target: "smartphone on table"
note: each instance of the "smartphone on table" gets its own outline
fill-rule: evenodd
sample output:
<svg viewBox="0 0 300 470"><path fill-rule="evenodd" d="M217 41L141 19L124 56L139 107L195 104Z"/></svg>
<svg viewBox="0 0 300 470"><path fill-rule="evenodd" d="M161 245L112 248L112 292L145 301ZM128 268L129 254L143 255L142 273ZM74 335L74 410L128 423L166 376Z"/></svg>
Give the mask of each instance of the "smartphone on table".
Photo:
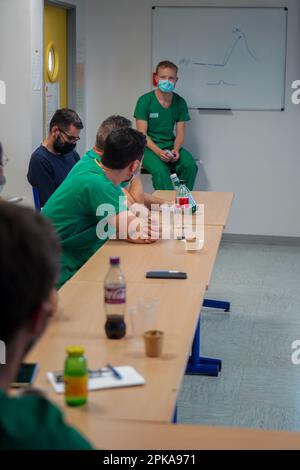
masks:
<svg viewBox="0 0 300 470"><path fill-rule="evenodd" d="M16 388L21 388L33 385L39 369L39 365L36 363L22 363L20 366L18 374L15 380L11 385L11 387Z"/></svg>

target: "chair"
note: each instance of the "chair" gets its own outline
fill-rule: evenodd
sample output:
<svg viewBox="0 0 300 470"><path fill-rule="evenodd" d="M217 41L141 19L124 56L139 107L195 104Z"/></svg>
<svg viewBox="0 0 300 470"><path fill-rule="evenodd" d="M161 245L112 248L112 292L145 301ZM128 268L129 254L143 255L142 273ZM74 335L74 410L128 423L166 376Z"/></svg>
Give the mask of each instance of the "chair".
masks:
<svg viewBox="0 0 300 470"><path fill-rule="evenodd" d="M39 193L37 188L35 187L32 188L33 193L33 197L34 201L35 209L40 212L41 211L41 207Z"/></svg>

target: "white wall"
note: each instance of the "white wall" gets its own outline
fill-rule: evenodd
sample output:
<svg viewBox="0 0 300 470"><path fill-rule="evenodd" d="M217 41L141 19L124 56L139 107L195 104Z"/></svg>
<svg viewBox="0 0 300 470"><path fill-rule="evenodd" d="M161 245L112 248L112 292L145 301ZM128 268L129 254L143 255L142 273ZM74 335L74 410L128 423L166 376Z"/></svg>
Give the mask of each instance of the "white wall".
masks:
<svg viewBox="0 0 300 470"><path fill-rule="evenodd" d="M86 49L85 10L86 0L54 0L55 3L70 6L76 6L76 76L74 78L77 86L76 95L76 100L75 109L82 120L85 127L81 133L81 138L76 150L78 151L81 156L86 152L86 100L86 85L85 81L86 73L85 67L86 55Z"/></svg>
<svg viewBox="0 0 300 470"><path fill-rule="evenodd" d="M0 0L0 78L6 82L6 105L0 105L0 139L2 140L5 152L9 158L9 162L6 168L7 184L3 195L23 195L30 199L31 195L24 178L27 168L27 163L32 147L32 112L31 69L31 0Z"/></svg>
<svg viewBox="0 0 300 470"><path fill-rule="evenodd" d="M264 6L288 6L289 12L286 107L285 112L235 112L231 115L203 114L192 111L192 122L188 126L186 145L195 155L200 156L204 163L200 169L196 188L218 191L234 191L235 198L227 231L233 233L268 235L300 236L300 221L298 205L300 200L300 158L297 139L299 132L300 106L291 105L291 82L300 78L300 5L298 0L264 0ZM77 27L77 62L82 64L85 69L86 83L81 87L77 100L77 110L86 123L87 133L87 144L84 135L79 148L80 153L93 144L97 127L104 118L113 113L121 113L131 118L137 97L150 88L151 65L151 3L158 5L208 5L203 0L186 1L180 0L121 0L68 0L78 6ZM26 179L27 168L31 153L42 141L42 91L33 91L32 72L31 68L33 51L42 47L43 0L0 0L0 80L5 80L7 87L7 105L0 105L0 137L10 161L6 168L7 182L4 195L24 195L31 204L31 191ZM209 2L209 5L229 6L262 6L259 0L220 0Z"/></svg>
<svg viewBox="0 0 300 470"><path fill-rule="evenodd" d="M41 54L40 72L43 78L43 0L0 0L0 79L6 83L6 105L0 105L0 136L5 152L10 160L5 170L7 181L3 195L4 197L15 196L25 196L25 204L32 204L32 193L26 177L30 157L33 150L39 146L43 139L43 89L34 90L33 71L32 72L33 57L37 49ZM85 27L84 4L83 0L71 0L62 3L77 5L78 12L77 19L77 61L84 64L85 52ZM85 122L85 94L79 89L76 108ZM83 153L86 147L84 131L78 151Z"/></svg>
<svg viewBox="0 0 300 470"><path fill-rule="evenodd" d="M287 236L300 236L299 202L300 198L300 153L298 141L300 122L300 107L291 104L291 83L300 77L300 5L298 0L264 0L263 6L285 6L289 7L286 107L285 112L234 112L230 115L192 113L192 122L188 126L186 146L204 161L200 170L196 188L217 191L234 191L235 197L227 233ZM194 6L262 6L262 2L258 0L230 0L208 1L196 0L187 2L182 0L87 0L86 5L86 57L87 143L89 147L93 144L98 123L110 114L119 113L132 118L135 103L138 97L150 89L151 65L151 5Z"/></svg>

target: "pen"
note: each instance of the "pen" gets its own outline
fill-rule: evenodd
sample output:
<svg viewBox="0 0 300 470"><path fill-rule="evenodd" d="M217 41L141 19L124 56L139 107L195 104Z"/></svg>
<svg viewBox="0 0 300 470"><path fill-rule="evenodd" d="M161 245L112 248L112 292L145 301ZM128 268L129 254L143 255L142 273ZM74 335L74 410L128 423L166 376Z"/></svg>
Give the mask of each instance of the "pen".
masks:
<svg viewBox="0 0 300 470"><path fill-rule="evenodd" d="M121 378L122 380L122 375L111 365L110 364L106 364L106 367L112 372L115 377L116 378L120 380Z"/></svg>

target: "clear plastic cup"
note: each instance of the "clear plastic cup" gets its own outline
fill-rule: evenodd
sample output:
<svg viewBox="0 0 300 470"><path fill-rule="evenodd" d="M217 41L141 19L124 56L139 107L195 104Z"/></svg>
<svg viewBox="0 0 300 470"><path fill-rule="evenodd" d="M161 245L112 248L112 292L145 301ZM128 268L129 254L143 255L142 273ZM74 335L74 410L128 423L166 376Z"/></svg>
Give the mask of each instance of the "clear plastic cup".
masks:
<svg viewBox="0 0 300 470"><path fill-rule="evenodd" d="M145 331L151 330L155 328L156 326L159 311L160 303L159 299L147 297L138 300L136 305L129 307L128 311L132 332L134 336L139 336L143 335Z"/></svg>
<svg viewBox="0 0 300 470"><path fill-rule="evenodd" d="M186 251L190 253L195 252L201 251L203 248L204 244L204 240L196 237L192 237L190 238L185 238L185 247Z"/></svg>
<svg viewBox="0 0 300 470"><path fill-rule="evenodd" d="M138 303L139 313L141 315L144 328L144 331L150 330L154 328L156 326L157 318L159 311L160 304L160 300L155 298L145 297L146 298L141 298Z"/></svg>

